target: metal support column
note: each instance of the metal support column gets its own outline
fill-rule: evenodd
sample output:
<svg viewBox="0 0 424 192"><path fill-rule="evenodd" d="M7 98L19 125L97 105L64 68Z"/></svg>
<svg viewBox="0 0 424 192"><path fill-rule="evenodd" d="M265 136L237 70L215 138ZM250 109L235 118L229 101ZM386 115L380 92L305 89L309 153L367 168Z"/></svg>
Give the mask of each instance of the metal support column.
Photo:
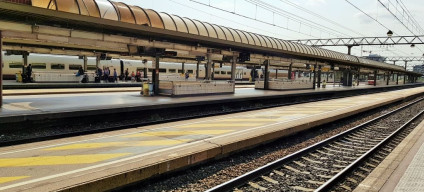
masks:
<svg viewBox="0 0 424 192"><path fill-rule="evenodd" d="M406 82L406 75L404 73L403 78L403 84L407 83Z"/></svg>
<svg viewBox="0 0 424 192"><path fill-rule="evenodd" d="M211 58L211 54L207 54L207 61L205 69L205 80L211 80L211 67L212 63Z"/></svg>
<svg viewBox="0 0 424 192"><path fill-rule="evenodd" d="M199 77L199 66L201 61L197 61L196 68L196 81Z"/></svg>
<svg viewBox="0 0 424 192"><path fill-rule="evenodd" d="M3 103L3 62L2 45L3 41L2 40L2 31L0 31L0 108L2 107Z"/></svg>
<svg viewBox="0 0 424 192"><path fill-rule="evenodd" d="M100 63L100 55L96 55L96 71L99 67Z"/></svg>
<svg viewBox="0 0 424 192"><path fill-rule="evenodd" d="M391 77L390 72L388 72L387 75L387 80L386 85L389 85L390 79L390 75Z"/></svg>
<svg viewBox="0 0 424 192"><path fill-rule="evenodd" d="M407 62L409 61L404 61L405 63L405 68L404 66L406 72L407 68Z"/></svg>
<svg viewBox="0 0 424 192"><path fill-rule="evenodd" d="M278 69L275 69L275 74L276 72L275 79L278 79Z"/></svg>
<svg viewBox="0 0 424 192"><path fill-rule="evenodd" d="M154 60L153 64L155 64L155 67L152 73L153 73L152 75L154 87L154 95L158 95L159 93L159 71L160 57L158 56L156 56Z"/></svg>
<svg viewBox="0 0 424 192"><path fill-rule="evenodd" d="M185 74L185 62L182 62L182 70L181 74Z"/></svg>
<svg viewBox="0 0 424 192"><path fill-rule="evenodd" d="M348 46L348 55L351 55L351 48L354 46Z"/></svg>
<svg viewBox="0 0 424 192"><path fill-rule="evenodd" d="M399 83L399 73L397 73L396 76L396 85L400 84Z"/></svg>
<svg viewBox="0 0 424 192"><path fill-rule="evenodd" d="M265 66L264 79L265 77L264 84L264 90L268 90L269 88L269 70L270 60L265 60L264 64Z"/></svg>
<svg viewBox="0 0 424 192"><path fill-rule="evenodd" d="M317 88L316 87L316 75L317 61L315 65L314 64L313 76L314 74L313 81L313 89Z"/></svg>
<svg viewBox="0 0 424 192"><path fill-rule="evenodd" d="M288 74L288 79L292 79L292 63L293 65L292 61L289 65Z"/></svg>
<svg viewBox="0 0 424 192"><path fill-rule="evenodd" d="M358 67L358 69L357 73L358 71L357 75L357 79L356 86L359 86L360 72L360 67Z"/></svg>
<svg viewBox="0 0 424 192"><path fill-rule="evenodd" d="M88 71L87 70L88 57L85 55L83 57L84 64L83 65L84 72Z"/></svg>
<svg viewBox="0 0 424 192"><path fill-rule="evenodd" d="M234 81L235 81L236 69L237 60L237 56L235 55L233 55L231 69L231 80Z"/></svg>
<svg viewBox="0 0 424 192"><path fill-rule="evenodd" d="M26 51L23 55L23 63L25 67L28 65L28 57L29 53L27 52Z"/></svg>
<svg viewBox="0 0 424 192"><path fill-rule="evenodd" d="M375 69L374 74L374 86L376 86L377 82L377 72Z"/></svg>
<svg viewBox="0 0 424 192"><path fill-rule="evenodd" d="M318 78L317 87L320 88L321 86L321 65L319 65L318 68Z"/></svg>

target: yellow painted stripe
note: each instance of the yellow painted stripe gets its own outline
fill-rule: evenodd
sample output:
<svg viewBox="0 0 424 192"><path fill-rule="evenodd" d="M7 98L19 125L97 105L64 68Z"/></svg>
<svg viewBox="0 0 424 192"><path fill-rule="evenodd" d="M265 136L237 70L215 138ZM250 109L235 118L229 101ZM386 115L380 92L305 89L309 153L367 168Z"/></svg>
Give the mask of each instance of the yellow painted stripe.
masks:
<svg viewBox="0 0 424 192"><path fill-rule="evenodd" d="M18 176L16 177L0 177L0 184L13 181L22 179L30 177L28 176Z"/></svg>
<svg viewBox="0 0 424 192"><path fill-rule="evenodd" d="M127 145L132 146L158 146L171 145L175 145L191 141L193 140L185 140L159 140L145 141L130 143Z"/></svg>
<svg viewBox="0 0 424 192"><path fill-rule="evenodd" d="M262 123L239 123L231 124L225 123L221 124L217 123L213 124L214 123L210 124L195 124L180 126L177 127L180 128L209 128L226 127L249 127L263 125Z"/></svg>
<svg viewBox="0 0 424 192"><path fill-rule="evenodd" d="M147 132L136 134L124 136L122 137L128 137L126 138L135 137L143 137L162 136L173 136L192 135L217 135L227 133L232 131L234 130L195 130L191 131L171 131L153 132Z"/></svg>
<svg viewBox="0 0 424 192"><path fill-rule="evenodd" d="M45 150L62 150L79 149L86 149L101 148L117 146L121 146L127 143L125 142L110 142L108 143L86 143L74 144L57 147L44 149Z"/></svg>
<svg viewBox="0 0 424 192"><path fill-rule="evenodd" d="M253 117L251 118L247 119L243 118L231 119L218 120L220 121L229 122L273 122L281 120L279 119L262 118L258 118ZM232 124L226 124L229 125L234 125Z"/></svg>
<svg viewBox="0 0 424 192"><path fill-rule="evenodd" d="M116 147L122 147L143 146L155 146L174 145L184 143L191 141L192 140L152 140L150 141L145 141L125 142L120 142L100 143L85 143L68 145L52 148L44 149L49 151L56 150L63 150L82 149L93 149L97 148Z"/></svg>
<svg viewBox="0 0 424 192"><path fill-rule="evenodd" d="M0 167L16 167L31 166L54 165L80 164L96 163L97 162L115 158L132 154L130 153L120 153L116 154L103 154L81 155L59 156L50 156L19 158L4 158L0 159Z"/></svg>

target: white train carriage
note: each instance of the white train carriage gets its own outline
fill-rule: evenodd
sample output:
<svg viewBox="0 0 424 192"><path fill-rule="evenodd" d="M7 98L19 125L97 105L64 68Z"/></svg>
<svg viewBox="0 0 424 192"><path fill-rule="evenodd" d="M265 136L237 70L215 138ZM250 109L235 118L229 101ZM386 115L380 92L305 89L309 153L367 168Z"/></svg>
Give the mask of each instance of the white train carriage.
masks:
<svg viewBox="0 0 424 192"><path fill-rule="evenodd" d="M75 76L79 68L83 66L83 61L76 56L47 55L41 54L31 54L28 58L28 64L31 64L33 69L33 77L35 82L75 82L79 80ZM99 67L103 69L107 67L112 71L116 69L119 77L128 68L129 74L136 73L138 71L147 72L147 76L151 77L153 69L151 60L145 63L138 60L123 60L123 65L121 66L120 60L116 59L100 61ZM189 72L191 80L195 80L196 74L196 64L185 63L184 67L184 71L182 71L182 64L180 63L161 62L159 70L161 80L182 79L184 73ZM4 79L15 79L17 74L22 73L23 59L21 55L6 55L4 58L4 67L3 69ZM211 70L211 76L216 80L231 80L231 67L226 65L219 67L219 65ZM251 69L247 69L246 67L236 67L235 78L237 81L244 80L246 81L250 79ZM87 64L87 72L90 77L90 81L94 81L95 71L96 71L95 58L89 57ZM205 68L204 64L200 64L199 69L199 79L203 79L205 76ZM280 77L287 77L287 70L279 70L277 76ZM270 73L270 77L272 78L276 77L276 73L271 70ZM262 70L258 68L258 76L261 76Z"/></svg>

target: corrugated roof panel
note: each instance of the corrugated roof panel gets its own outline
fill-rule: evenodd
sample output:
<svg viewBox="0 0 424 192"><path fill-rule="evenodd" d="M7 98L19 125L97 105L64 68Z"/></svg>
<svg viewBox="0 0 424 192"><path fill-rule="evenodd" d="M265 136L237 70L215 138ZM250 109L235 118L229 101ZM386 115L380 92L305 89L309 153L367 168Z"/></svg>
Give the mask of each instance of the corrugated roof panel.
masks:
<svg viewBox="0 0 424 192"><path fill-rule="evenodd" d="M203 24L203 23L196 20L193 20L193 21L197 27L198 31L199 31L199 35L209 37L209 34L206 28Z"/></svg>
<svg viewBox="0 0 424 192"><path fill-rule="evenodd" d="M207 30L209 34L209 37L215 38L219 38L218 37L217 33L213 26L208 23L204 22L203 23Z"/></svg>
<svg viewBox="0 0 424 192"><path fill-rule="evenodd" d="M140 25L144 25L151 26L151 24L149 18L143 9L139 7L133 6L129 6L129 7L133 13L136 21L136 24Z"/></svg>
<svg viewBox="0 0 424 192"><path fill-rule="evenodd" d="M180 32L189 33L188 30L187 26L183 19L180 17L175 15L171 15L171 16L173 19L177 27L177 30Z"/></svg>
<svg viewBox="0 0 424 192"><path fill-rule="evenodd" d="M217 26L219 25L211 24L212 28L213 26L214 28L217 33L218 38L223 40L227 40L226 36L224 32L221 27Z"/></svg>
<svg viewBox="0 0 424 192"><path fill-rule="evenodd" d="M199 35L199 32L197 27L192 20L186 18L182 18L185 23L186 23L189 33L192 34Z"/></svg>
<svg viewBox="0 0 424 192"><path fill-rule="evenodd" d="M136 22L132 12L126 4L118 2L113 2L113 3L119 12L120 17L120 21L124 21L123 22L135 24Z"/></svg>
<svg viewBox="0 0 424 192"><path fill-rule="evenodd" d="M176 25L174 21L171 17L171 16L165 13L158 13L162 20L164 24L165 29L173 31L177 31Z"/></svg>
<svg viewBox="0 0 424 192"><path fill-rule="evenodd" d="M234 29L230 28L227 29L230 31L234 38L234 41L237 42L242 43L241 37L240 36Z"/></svg>
<svg viewBox="0 0 424 192"><path fill-rule="evenodd" d="M99 9L101 18L118 21L119 19L118 14L115 9L115 8L109 1L105 0L95 0Z"/></svg>
<svg viewBox="0 0 424 192"><path fill-rule="evenodd" d="M151 23L151 26L155 28L165 29L164 24L161 18L156 11L149 9L144 9L145 12L149 18Z"/></svg>

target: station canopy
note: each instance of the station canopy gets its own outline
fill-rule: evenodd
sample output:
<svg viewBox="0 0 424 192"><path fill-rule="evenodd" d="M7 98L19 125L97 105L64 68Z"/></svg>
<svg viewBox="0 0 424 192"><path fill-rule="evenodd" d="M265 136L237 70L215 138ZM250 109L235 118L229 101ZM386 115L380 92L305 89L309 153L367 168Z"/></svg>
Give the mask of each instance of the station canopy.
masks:
<svg viewBox="0 0 424 192"><path fill-rule="evenodd" d="M161 29L174 31L234 42L284 51L285 54L291 52L309 57L325 58L338 61L352 63L372 68L377 68L398 71L404 71L403 67L366 59L329 50L291 42L276 38L222 26L166 13L157 12L151 9L144 9L140 7L125 4L125 3L106 0L32 0L30 5L37 7L88 16L117 21L138 25L142 25Z"/></svg>

